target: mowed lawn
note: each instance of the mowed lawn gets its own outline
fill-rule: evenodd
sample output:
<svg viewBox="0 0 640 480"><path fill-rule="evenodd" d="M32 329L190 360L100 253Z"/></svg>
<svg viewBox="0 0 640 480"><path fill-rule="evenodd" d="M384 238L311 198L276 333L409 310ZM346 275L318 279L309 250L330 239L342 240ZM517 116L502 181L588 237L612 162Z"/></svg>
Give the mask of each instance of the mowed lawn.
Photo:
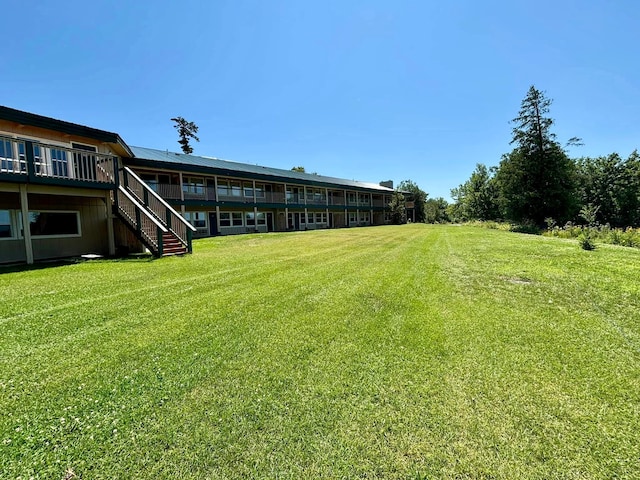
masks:
<svg viewBox="0 0 640 480"><path fill-rule="evenodd" d="M640 478L640 250L602 245L594 252L581 251L575 241L523 235L473 227L408 225L203 239L195 242L193 255L177 258L94 261L18 272L0 269L0 476L0 478L212 478L603 478Z"/></svg>

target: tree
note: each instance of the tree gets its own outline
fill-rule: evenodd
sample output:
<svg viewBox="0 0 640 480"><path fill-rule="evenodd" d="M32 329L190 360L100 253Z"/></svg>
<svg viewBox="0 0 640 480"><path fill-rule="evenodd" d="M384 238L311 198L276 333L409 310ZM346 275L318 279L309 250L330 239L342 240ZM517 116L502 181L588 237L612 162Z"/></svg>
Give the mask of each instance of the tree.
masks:
<svg viewBox="0 0 640 480"><path fill-rule="evenodd" d="M402 224L406 223L405 197L400 191L396 189L393 193L389 204L389 208L391 216L391 220L393 224Z"/></svg>
<svg viewBox="0 0 640 480"><path fill-rule="evenodd" d="M199 142L199 138L195 135L198 131L198 127L195 123L186 121L183 117L176 117L171 119L171 121L175 122L174 128L178 129L179 140L178 142L181 146L182 151L186 154L190 154L193 153L193 149L190 144L190 140L191 138Z"/></svg>
<svg viewBox="0 0 640 480"><path fill-rule="evenodd" d="M574 165L556 140L556 136L550 130L554 122L548 115L551 103L542 92L531 86L523 101L518 116L511 121L514 125L511 144L515 144L515 150L503 156L496 177L497 185L500 191L500 202L508 219L519 222L529 221L542 226L545 218L550 217L561 221L569 218L575 211L575 204L573 195L575 182ZM576 144L579 139L573 138L571 143Z"/></svg>
<svg viewBox="0 0 640 480"><path fill-rule="evenodd" d="M291 169L291 170L297 172L304 173L308 173L311 175L320 175L316 172L306 172L306 170L304 166L296 166Z"/></svg>
<svg viewBox="0 0 640 480"><path fill-rule="evenodd" d="M477 164L476 168L469 179L458 187L451 190L451 195L457 206L455 209L458 220L497 220L500 216L498 205L498 191L496 183L494 179L495 167L489 169L483 164Z"/></svg>
<svg viewBox="0 0 640 480"><path fill-rule="evenodd" d="M415 222L425 222L425 203L429 194L419 188L417 184L410 180L405 180L400 182L397 189L402 192L409 193L410 200L414 202Z"/></svg>
<svg viewBox="0 0 640 480"><path fill-rule="evenodd" d="M449 204L444 198L440 197L432 199L430 197L425 203L425 223L440 223L449 221L448 213L447 212Z"/></svg>
<svg viewBox="0 0 640 480"><path fill-rule="evenodd" d="M576 163L578 183L577 196L581 207L592 205L598 207L597 214L597 221L602 224L608 223L615 227L638 226L640 222L640 156L635 150L625 161L617 153L594 158L587 157L578 159Z"/></svg>

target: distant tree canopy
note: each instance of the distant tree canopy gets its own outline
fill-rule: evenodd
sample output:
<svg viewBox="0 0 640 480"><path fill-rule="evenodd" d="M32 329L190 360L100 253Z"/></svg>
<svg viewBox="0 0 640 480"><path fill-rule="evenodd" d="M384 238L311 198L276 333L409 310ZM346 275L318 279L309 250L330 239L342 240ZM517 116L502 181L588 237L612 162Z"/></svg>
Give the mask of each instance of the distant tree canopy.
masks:
<svg viewBox="0 0 640 480"><path fill-rule="evenodd" d="M400 182L396 190L403 192L408 192L410 195L410 200L414 202L415 222L425 222L426 218L425 211L425 203L429 194L419 188L417 184L411 180L405 180Z"/></svg>
<svg viewBox="0 0 640 480"><path fill-rule="evenodd" d="M448 209L449 205L447 201L441 197L436 198L431 198L427 199L424 206L425 216L424 222L428 223L442 223L450 221L448 213Z"/></svg>
<svg viewBox="0 0 640 480"><path fill-rule="evenodd" d="M179 139L178 141L184 154L189 154L193 153L193 149L190 144L190 139L192 139L199 142L199 138L195 135L198 131L198 126L193 122L189 122L182 117L175 117L170 119L175 123L174 127L178 130Z"/></svg>
<svg viewBox="0 0 640 480"><path fill-rule="evenodd" d="M405 197L400 191L396 189L393 193L389 205L389 209L391 217L391 222L397 225L406 223L407 219L406 218Z"/></svg>
<svg viewBox="0 0 640 480"><path fill-rule="evenodd" d="M304 166L296 166L291 169L291 171L293 171L303 173L308 173L311 175L320 175L316 172L306 172L306 170Z"/></svg>
<svg viewBox="0 0 640 480"><path fill-rule="evenodd" d="M497 219L500 215L498 207L498 190L494 177L495 169L488 170L484 164L477 164L475 170L468 181L458 187L451 190L451 195L456 205L455 214L457 220L470 220L474 219L485 220Z"/></svg>
<svg viewBox="0 0 640 480"><path fill-rule="evenodd" d="M640 226L640 155L634 150L626 160L616 153L600 157L571 159L551 131L553 121L549 116L550 100L532 85L523 101L518 115L513 121L513 150L503 156L498 166L489 168L479 163L467 181L450 191L454 202L448 208L449 220L507 220L519 223L533 223L541 227L552 220L557 223L569 221L584 223L587 217L594 222L619 227ZM581 146L580 139L573 137L565 145Z"/></svg>

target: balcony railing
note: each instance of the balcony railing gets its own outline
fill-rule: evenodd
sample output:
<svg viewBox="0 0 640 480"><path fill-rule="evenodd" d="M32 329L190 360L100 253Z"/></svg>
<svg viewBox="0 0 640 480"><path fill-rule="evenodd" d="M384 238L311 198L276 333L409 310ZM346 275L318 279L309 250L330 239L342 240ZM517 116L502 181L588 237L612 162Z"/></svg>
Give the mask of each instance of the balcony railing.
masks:
<svg viewBox="0 0 640 480"><path fill-rule="evenodd" d="M27 176L30 172L36 177L84 181L100 183L115 183L114 176L115 156L94 152L3 137L0 137L0 172Z"/></svg>

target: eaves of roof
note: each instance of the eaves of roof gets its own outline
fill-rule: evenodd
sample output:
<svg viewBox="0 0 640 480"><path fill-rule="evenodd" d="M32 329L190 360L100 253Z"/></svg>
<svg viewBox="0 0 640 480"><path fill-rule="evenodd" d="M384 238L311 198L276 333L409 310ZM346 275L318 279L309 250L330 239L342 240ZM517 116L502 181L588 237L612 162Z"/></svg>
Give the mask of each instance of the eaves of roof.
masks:
<svg viewBox="0 0 640 480"><path fill-rule="evenodd" d="M62 133L94 139L103 142L117 144L121 146L127 154L134 156L130 148L117 133L110 132L72 123L18 110L0 105L0 119L15 122L19 124L51 130L57 131Z"/></svg>

